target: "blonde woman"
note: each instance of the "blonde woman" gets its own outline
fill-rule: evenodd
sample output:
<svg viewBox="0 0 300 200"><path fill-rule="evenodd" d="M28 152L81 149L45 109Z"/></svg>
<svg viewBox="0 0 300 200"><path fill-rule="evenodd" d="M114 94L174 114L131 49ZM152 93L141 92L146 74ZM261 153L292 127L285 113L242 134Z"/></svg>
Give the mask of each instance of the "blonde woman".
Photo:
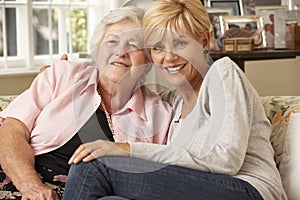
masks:
<svg viewBox="0 0 300 200"><path fill-rule="evenodd" d="M175 86L175 90L166 92L161 96L172 105L174 113L166 145L131 142L124 146L109 142L100 140L82 146L78 153L71 160L84 161L72 166L66 186L65 199L98 199L103 197L121 199L154 199L171 200L175 199L194 200L218 200L222 199L239 200L253 199L258 200L278 200L287 199L273 157L274 153L269 139L271 132L270 123L266 117L259 96L246 77L236 64L227 57L223 58L212 63L208 53L210 37L209 32L210 24L208 16L203 6L199 0L156 0L147 9L143 19L144 35L145 42L150 49L153 63L159 69L165 80Z"/></svg>

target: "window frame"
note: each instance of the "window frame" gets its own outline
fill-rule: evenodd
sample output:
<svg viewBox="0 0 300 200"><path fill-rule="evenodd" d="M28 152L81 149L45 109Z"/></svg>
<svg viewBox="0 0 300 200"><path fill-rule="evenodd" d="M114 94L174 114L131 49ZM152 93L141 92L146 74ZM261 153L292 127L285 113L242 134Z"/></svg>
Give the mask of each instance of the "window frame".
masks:
<svg viewBox="0 0 300 200"><path fill-rule="evenodd" d="M101 0L101 3L97 0L87 0L84 2L74 2L70 0L64 0L56 1L50 0L46 1L22 0L10 1L0 0L0 5L2 12L3 48L3 56L0 56L0 75L19 74L37 73L40 67L46 64L50 64L59 59L61 55L67 53L70 59L75 61L80 60L79 57L80 52L72 52L72 39L71 32L67 36L67 12L74 8L82 8L87 10L87 41L90 38L98 21L110 10L116 8L122 4L121 0ZM58 19L58 36L59 40L58 45L58 54L53 54L52 39L49 40L49 55L34 55L34 48L33 23L33 9L38 9L47 9L49 17L48 26L51 30L52 9L57 8L60 12ZM16 8L16 24L17 56L8 56L7 53L6 23L5 14L5 8ZM68 21L70 27L70 17Z"/></svg>

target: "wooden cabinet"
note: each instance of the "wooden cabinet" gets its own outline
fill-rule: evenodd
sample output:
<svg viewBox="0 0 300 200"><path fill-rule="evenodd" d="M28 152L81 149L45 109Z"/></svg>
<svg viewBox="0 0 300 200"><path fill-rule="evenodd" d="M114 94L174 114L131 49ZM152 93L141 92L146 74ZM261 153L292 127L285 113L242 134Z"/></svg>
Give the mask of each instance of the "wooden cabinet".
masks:
<svg viewBox="0 0 300 200"><path fill-rule="evenodd" d="M274 59L278 59L295 58L296 56L300 56L300 49L298 50L276 49L263 49L259 50L255 50L250 52L225 52L227 53L221 52L210 52L211 57L215 60L219 59L226 56L230 57L232 60L236 62L243 71L245 70L245 61L264 60Z"/></svg>

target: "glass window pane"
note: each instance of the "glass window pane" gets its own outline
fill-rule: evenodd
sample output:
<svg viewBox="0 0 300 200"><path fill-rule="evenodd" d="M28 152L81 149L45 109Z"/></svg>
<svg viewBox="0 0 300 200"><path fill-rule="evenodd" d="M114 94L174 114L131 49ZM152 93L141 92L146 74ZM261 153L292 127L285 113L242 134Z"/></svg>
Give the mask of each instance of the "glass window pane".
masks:
<svg viewBox="0 0 300 200"><path fill-rule="evenodd" d="M2 8L0 8L0 56L3 56L3 29L2 24L3 26L2 12Z"/></svg>
<svg viewBox="0 0 300 200"><path fill-rule="evenodd" d="M52 39L53 50L52 48L53 54L58 54L58 44L59 40L58 27L58 11L57 9L53 9L51 14L52 16L51 15L52 21L51 20L52 26L52 28L51 33L52 31L51 35Z"/></svg>
<svg viewBox="0 0 300 200"><path fill-rule="evenodd" d="M52 27L49 27L49 18L48 9L33 9L33 23L34 45L34 54L37 55L43 55L48 54L50 53L49 48L49 42L52 38L53 49L53 53L58 53L58 32L57 13L54 9L53 11L52 9L51 18Z"/></svg>
<svg viewBox="0 0 300 200"><path fill-rule="evenodd" d="M16 23L16 9L14 8L5 8L5 12L6 24L5 23L6 28L7 46L7 55L10 56L16 56L17 54L17 42Z"/></svg>
<svg viewBox="0 0 300 200"><path fill-rule="evenodd" d="M87 50L87 13L86 9L72 9L71 12L71 22L72 36L71 34L72 42L72 52L86 52Z"/></svg>
<svg viewBox="0 0 300 200"><path fill-rule="evenodd" d="M46 9L34 9L33 12L33 25L34 45L34 54L36 55L49 54L49 44L48 40L49 38L48 19L48 10Z"/></svg>

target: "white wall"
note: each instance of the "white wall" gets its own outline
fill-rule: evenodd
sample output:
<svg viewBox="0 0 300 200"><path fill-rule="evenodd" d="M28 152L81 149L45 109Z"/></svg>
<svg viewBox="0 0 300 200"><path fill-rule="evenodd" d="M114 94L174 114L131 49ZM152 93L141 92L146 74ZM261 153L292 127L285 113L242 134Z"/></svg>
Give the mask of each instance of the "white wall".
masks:
<svg viewBox="0 0 300 200"><path fill-rule="evenodd" d="M19 94L28 88L33 80L37 74L24 74L22 75L9 75L3 76L5 75L0 75L0 95L14 95Z"/></svg>
<svg viewBox="0 0 300 200"><path fill-rule="evenodd" d="M253 61L247 61L245 64L245 72L250 81L256 89L261 96L272 95L300 95L300 56L295 59L285 59L275 60Z"/></svg>
<svg viewBox="0 0 300 200"><path fill-rule="evenodd" d="M273 95L300 95L300 56L295 59L267 60L263 61L247 61L245 64L245 71L246 75L249 79L258 92L260 96ZM26 75L18 75L0 76L0 95L5 95L18 94L25 90L25 89L29 87L36 74L30 74Z"/></svg>

